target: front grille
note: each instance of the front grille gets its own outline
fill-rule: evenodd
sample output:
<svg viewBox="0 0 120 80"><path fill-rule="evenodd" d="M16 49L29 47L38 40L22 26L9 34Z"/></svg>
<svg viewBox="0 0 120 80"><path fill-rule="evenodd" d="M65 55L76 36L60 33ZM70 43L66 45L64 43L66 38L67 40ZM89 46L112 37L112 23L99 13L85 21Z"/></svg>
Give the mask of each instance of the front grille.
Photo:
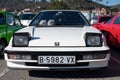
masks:
<svg viewBox="0 0 120 80"><path fill-rule="evenodd" d="M68 65L62 64L55 64L57 65L52 64L48 65L50 64L46 65L41 64L43 65L41 65L37 63L29 62L24 63L27 65L25 66L40 66L49 67L47 66L52 67L66 67L79 66L88 66L89 64L89 62L77 63L73 65L70 65L66 64Z"/></svg>

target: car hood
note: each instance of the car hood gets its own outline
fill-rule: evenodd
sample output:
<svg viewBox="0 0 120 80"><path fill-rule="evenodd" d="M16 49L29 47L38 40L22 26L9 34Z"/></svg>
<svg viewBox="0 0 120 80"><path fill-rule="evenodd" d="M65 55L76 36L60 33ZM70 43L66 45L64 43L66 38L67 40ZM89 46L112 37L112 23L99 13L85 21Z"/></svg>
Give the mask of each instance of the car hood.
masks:
<svg viewBox="0 0 120 80"><path fill-rule="evenodd" d="M74 27L45 27L37 28L31 27L27 27L17 32L25 32L25 31L29 32L31 36L31 40L29 42L29 46L86 46L85 41L85 36L86 32L90 32L94 33L99 32L98 30L91 27L83 27L85 28L81 27L82 28ZM59 42L59 45L56 45L56 43L58 44Z"/></svg>

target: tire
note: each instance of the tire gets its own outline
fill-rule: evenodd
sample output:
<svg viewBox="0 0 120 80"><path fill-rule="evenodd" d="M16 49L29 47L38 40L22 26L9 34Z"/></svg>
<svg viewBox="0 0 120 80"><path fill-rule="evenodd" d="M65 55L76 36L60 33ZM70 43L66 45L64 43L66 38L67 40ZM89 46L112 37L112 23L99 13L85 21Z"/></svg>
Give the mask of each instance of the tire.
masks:
<svg viewBox="0 0 120 80"><path fill-rule="evenodd" d="M7 44L6 41L2 40L0 40L0 55L3 55L4 53L4 48L5 48Z"/></svg>

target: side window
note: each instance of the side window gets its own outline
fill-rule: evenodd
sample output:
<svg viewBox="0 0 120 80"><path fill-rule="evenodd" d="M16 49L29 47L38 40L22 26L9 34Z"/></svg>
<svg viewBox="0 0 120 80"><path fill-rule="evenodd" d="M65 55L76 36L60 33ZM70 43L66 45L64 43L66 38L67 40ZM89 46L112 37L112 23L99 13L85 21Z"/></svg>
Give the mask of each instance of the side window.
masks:
<svg viewBox="0 0 120 80"><path fill-rule="evenodd" d="M114 24L120 24L120 16L115 20Z"/></svg>
<svg viewBox="0 0 120 80"><path fill-rule="evenodd" d="M5 22L5 17L3 13L0 13L0 25L4 24Z"/></svg>
<svg viewBox="0 0 120 80"><path fill-rule="evenodd" d="M20 21L18 17L15 17L15 25L17 26L21 26L21 25Z"/></svg>
<svg viewBox="0 0 120 80"><path fill-rule="evenodd" d="M7 24L11 26L14 25L14 16L10 14L7 14L6 19Z"/></svg>

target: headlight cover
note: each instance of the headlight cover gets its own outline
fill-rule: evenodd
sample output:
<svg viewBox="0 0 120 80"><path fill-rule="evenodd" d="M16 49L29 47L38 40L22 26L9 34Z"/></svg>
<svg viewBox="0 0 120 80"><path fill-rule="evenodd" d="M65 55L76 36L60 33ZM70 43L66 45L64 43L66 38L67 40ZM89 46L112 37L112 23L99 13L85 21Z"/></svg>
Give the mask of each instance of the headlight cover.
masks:
<svg viewBox="0 0 120 80"><path fill-rule="evenodd" d="M86 41L85 39L86 43L86 46L89 47L101 47L102 45L102 34L98 33L86 33Z"/></svg>
<svg viewBox="0 0 120 80"><path fill-rule="evenodd" d="M27 33L15 33L13 36L12 46L15 47L27 47L30 39L30 37L29 33L25 32Z"/></svg>

